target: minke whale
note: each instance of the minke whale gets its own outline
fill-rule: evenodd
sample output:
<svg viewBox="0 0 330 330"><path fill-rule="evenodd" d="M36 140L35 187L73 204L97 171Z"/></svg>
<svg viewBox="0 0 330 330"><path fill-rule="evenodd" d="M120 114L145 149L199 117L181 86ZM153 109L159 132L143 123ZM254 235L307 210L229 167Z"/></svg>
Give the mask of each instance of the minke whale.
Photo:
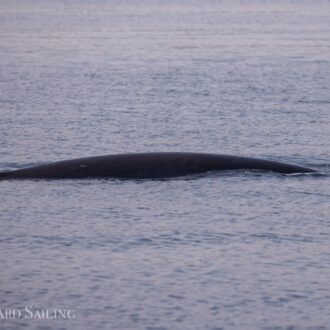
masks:
<svg viewBox="0 0 330 330"><path fill-rule="evenodd" d="M181 152L155 152L153 153L135 153L98 156L61 161L10 171L0 173L0 180L29 179L71 179L94 178L144 179L158 179L205 173L218 171L239 170L248 170L269 171L286 174L297 173L312 173L317 171L312 169L280 162L253 158L218 154L195 153Z"/></svg>

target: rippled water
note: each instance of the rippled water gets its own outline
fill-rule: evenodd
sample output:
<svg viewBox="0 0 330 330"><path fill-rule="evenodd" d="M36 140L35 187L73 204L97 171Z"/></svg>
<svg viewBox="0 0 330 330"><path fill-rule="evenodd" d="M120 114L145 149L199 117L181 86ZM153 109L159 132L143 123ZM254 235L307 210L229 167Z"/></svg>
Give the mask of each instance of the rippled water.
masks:
<svg viewBox="0 0 330 330"><path fill-rule="evenodd" d="M330 322L330 252L330 177L329 173L330 127L330 1L324 1L151 1L0 1L0 170L8 170L49 161L112 153L156 151L196 151L252 156L289 162L318 169L325 174L321 176L236 172L166 180L121 181L117 180L1 181L0 224L0 328L89 329L328 329ZM71 317L52 319L40 316L41 310L60 310L72 311ZM5 311L21 311L21 317L7 318ZM26 309L34 311L32 320Z"/></svg>

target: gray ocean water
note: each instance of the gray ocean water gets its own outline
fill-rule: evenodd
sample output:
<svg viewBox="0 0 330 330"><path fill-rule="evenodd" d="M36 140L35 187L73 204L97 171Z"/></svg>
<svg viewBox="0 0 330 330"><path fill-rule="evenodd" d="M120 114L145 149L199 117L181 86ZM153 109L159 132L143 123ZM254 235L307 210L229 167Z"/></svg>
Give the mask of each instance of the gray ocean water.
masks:
<svg viewBox="0 0 330 330"><path fill-rule="evenodd" d="M9 170L56 160L115 153L158 151L187 151L221 153L277 160L315 168L325 174L320 176L233 172L167 180L110 180L0 181L0 329L330 329L330 31L330 1L199 0L185 1L27 0L0 1L0 170Z"/></svg>

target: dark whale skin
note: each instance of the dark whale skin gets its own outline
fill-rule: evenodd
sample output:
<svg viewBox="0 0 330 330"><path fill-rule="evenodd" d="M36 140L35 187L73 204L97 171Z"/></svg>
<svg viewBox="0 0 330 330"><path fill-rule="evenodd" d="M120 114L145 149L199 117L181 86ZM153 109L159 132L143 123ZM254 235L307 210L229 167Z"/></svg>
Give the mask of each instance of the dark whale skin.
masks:
<svg viewBox="0 0 330 330"><path fill-rule="evenodd" d="M246 157L216 154L180 152L155 152L153 153L136 153L108 155L67 160L0 173L0 179L4 180L19 179L71 179L94 178L112 178L135 179L155 179L175 177L216 171L239 170L256 170L276 172L285 174L298 173L312 173L317 171L312 169L280 162Z"/></svg>

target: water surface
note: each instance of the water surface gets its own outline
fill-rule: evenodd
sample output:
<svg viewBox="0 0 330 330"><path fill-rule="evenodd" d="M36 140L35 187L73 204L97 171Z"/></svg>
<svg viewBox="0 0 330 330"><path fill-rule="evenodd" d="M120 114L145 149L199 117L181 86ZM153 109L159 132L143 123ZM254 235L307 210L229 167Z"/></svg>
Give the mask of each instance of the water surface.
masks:
<svg viewBox="0 0 330 330"><path fill-rule="evenodd" d="M58 160L113 153L157 151L187 151L221 153L257 157L289 162L319 169L325 176L235 172L169 180L121 180L2 181L0 207L1 229L0 310L32 307L33 311L61 309L74 310L76 316L71 319L24 318L0 319L0 328L82 329L327 329L329 325L330 291L329 217L330 205L329 147L330 135L330 3L326 1L172 1L168 2L156 1L28 1L0 1L0 170L6 170Z"/></svg>

